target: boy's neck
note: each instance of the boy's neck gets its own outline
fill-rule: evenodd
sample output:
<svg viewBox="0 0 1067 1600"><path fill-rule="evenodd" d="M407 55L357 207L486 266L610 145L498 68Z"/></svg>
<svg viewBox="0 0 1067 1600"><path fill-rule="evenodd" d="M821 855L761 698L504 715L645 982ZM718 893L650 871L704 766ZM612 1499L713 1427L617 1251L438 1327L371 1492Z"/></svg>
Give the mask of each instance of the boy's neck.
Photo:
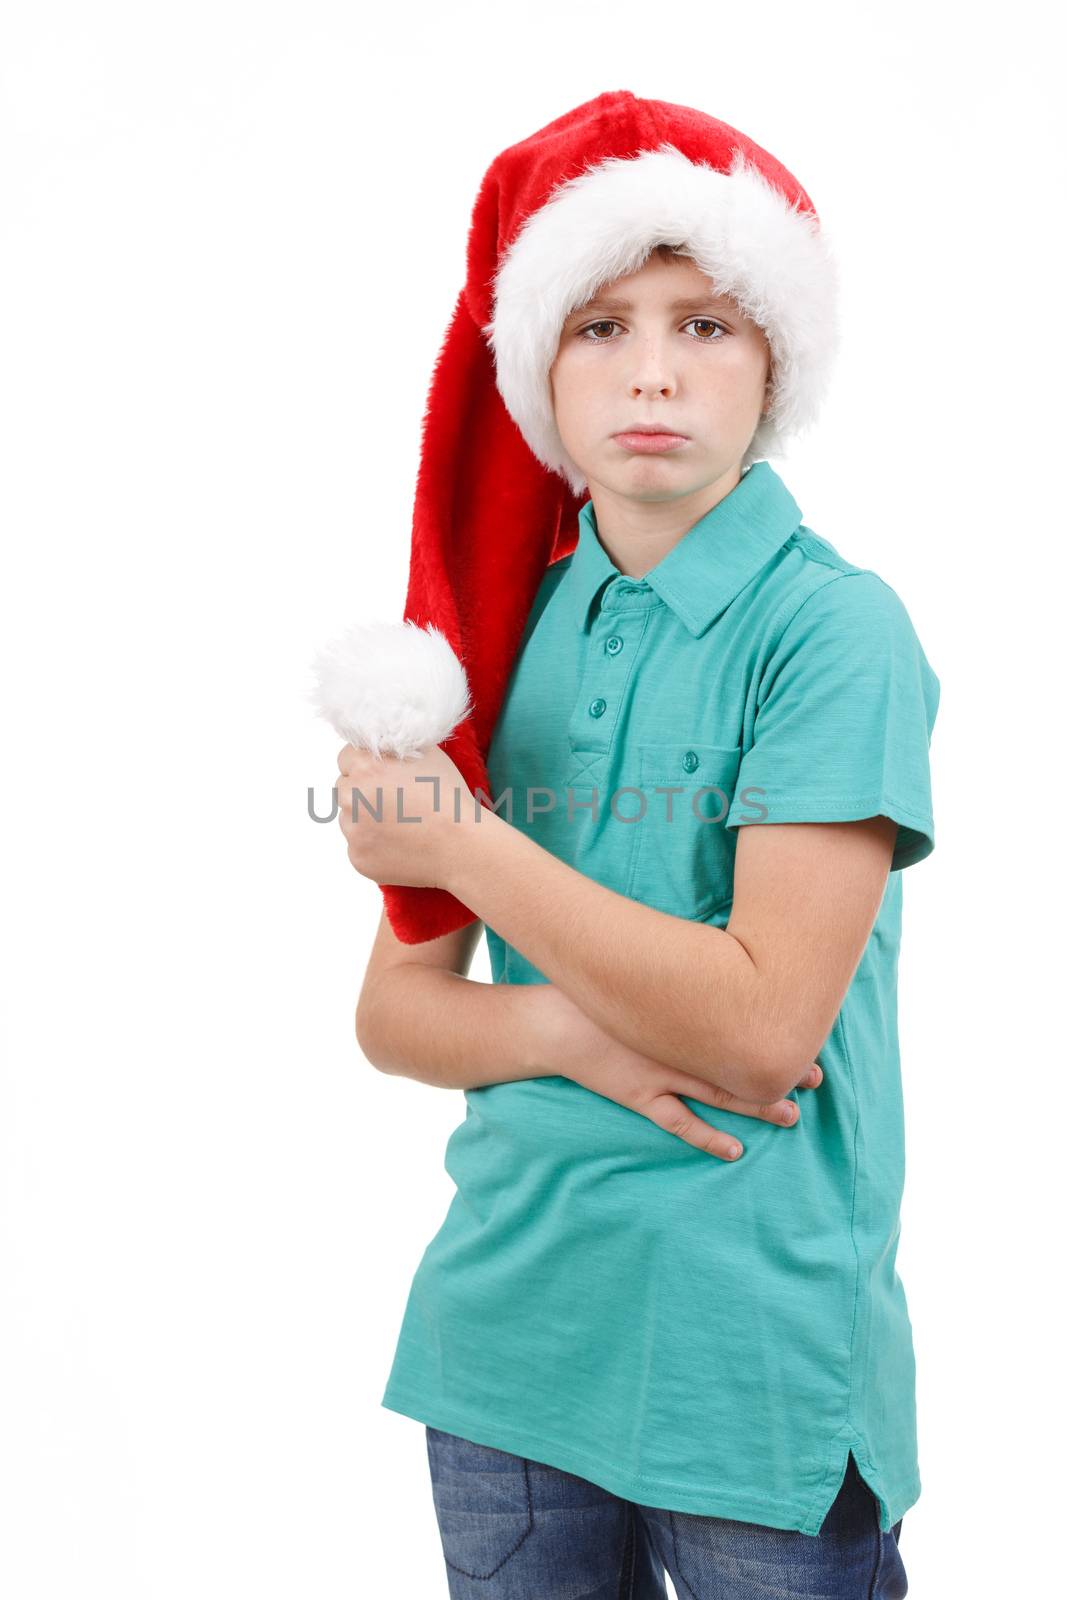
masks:
<svg viewBox="0 0 1067 1600"><path fill-rule="evenodd" d="M649 501L623 496L599 486L590 485L590 493L599 541L614 565L625 576L640 579L656 566L693 526L733 490L741 480L740 463L736 463L717 479L691 494L672 499Z"/></svg>

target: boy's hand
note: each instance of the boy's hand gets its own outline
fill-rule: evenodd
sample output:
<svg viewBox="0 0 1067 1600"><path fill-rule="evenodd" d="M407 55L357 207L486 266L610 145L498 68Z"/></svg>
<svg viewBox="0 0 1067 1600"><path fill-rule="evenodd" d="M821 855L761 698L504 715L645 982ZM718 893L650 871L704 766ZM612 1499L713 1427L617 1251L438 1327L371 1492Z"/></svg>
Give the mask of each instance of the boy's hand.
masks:
<svg viewBox="0 0 1067 1600"><path fill-rule="evenodd" d="M736 1159L743 1149L736 1137L713 1127L690 1110L679 1097L683 1094L710 1106L788 1127L798 1120L799 1108L787 1096L768 1105L740 1099L726 1090L632 1050L602 1030L559 987L549 984L531 986L531 996L536 996L537 1024L547 1068L646 1117L658 1126L711 1155L728 1160ZM796 1087L817 1087L824 1075L817 1061Z"/></svg>
<svg viewBox="0 0 1067 1600"><path fill-rule="evenodd" d="M381 884L445 888L449 863L466 823L473 818L475 799L458 767L437 744L415 758L379 757L346 743L337 756L340 777L335 786L339 805L339 822L348 844L348 858L357 871ZM353 792L357 789L364 798L357 797L353 808Z"/></svg>

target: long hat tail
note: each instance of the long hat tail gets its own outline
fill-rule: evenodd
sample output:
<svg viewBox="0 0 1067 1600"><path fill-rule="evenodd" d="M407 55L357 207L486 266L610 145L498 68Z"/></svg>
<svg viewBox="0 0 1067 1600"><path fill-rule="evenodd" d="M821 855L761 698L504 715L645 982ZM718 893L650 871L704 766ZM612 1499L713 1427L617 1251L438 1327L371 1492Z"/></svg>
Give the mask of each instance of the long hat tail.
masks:
<svg viewBox="0 0 1067 1600"><path fill-rule="evenodd" d="M474 792L493 798L484 761L530 609L548 564L575 548L579 504L565 482L536 459L507 411L496 386L492 351L469 309L465 289L458 299L434 368L422 430L422 446L415 493L410 572L403 620L440 628L464 666L471 687L473 711L442 744ZM477 915L444 889L382 884L386 914L399 941L417 944L471 923Z"/></svg>

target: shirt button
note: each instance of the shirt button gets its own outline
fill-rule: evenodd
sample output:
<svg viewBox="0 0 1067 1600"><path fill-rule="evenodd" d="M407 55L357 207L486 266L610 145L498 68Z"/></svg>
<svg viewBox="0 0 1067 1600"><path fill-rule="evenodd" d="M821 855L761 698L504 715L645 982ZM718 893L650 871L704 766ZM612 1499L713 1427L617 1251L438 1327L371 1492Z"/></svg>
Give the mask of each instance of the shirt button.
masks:
<svg viewBox="0 0 1067 1600"><path fill-rule="evenodd" d="M589 704L589 712L591 716L599 718L607 708L607 702L601 698L596 698Z"/></svg>
<svg viewBox="0 0 1067 1600"><path fill-rule="evenodd" d="M682 764L687 773L692 773L699 764L699 758L696 753L690 750L685 753Z"/></svg>
<svg viewBox="0 0 1067 1600"><path fill-rule="evenodd" d="M611 636L606 640L605 649L608 654L614 656L623 648L624 641L618 636Z"/></svg>

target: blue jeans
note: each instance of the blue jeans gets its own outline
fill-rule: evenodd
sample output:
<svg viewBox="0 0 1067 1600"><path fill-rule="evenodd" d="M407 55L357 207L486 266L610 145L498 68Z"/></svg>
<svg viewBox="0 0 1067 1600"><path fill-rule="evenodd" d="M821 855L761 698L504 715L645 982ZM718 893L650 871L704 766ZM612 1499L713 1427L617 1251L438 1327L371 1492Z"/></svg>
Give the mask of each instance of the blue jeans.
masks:
<svg viewBox="0 0 1067 1600"><path fill-rule="evenodd" d="M669 1511L626 1501L576 1475L426 1426L431 1483L452 1600L666 1600L665 1568L682 1600L901 1600L909 1587L898 1548L902 1517L887 1534L879 1528L877 1501L849 1453L843 1484L818 1536L731 1519Z"/></svg>

